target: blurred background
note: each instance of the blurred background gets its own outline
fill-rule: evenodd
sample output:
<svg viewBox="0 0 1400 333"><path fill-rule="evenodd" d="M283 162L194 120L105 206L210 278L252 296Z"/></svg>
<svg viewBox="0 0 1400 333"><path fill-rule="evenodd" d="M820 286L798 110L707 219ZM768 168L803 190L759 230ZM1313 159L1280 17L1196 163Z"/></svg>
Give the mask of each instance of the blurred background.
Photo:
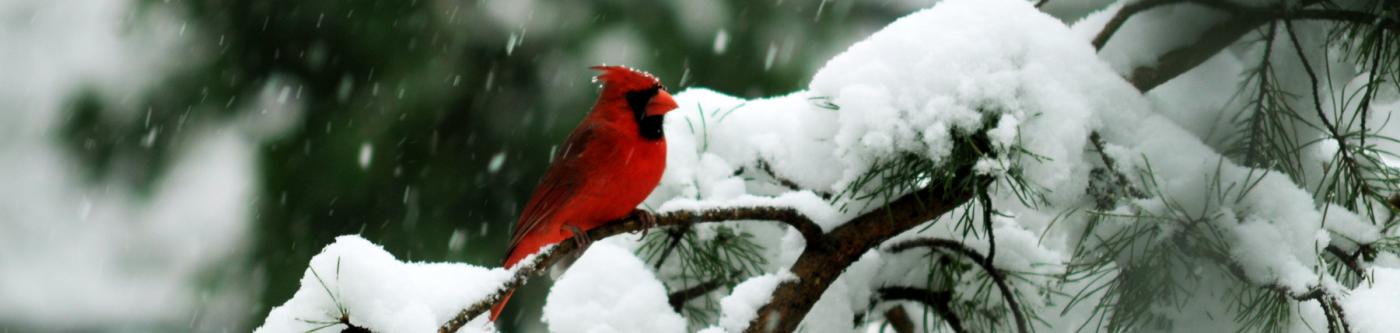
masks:
<svg viewBox="0 0 1400 333"><path fill-rule="evenodd" d="M0 332L237 332L255 329L270 308L291 297L310 257L339 234L362 234L402 259L498 265L510 228L556 145L587 111L595 95L590 64L623 64L656 73L673 92L697 85L750 99L799 90L826 59L886 24L935 0L810 1L796 0L545 1L541 0L0 0ZM537 318L544 287L537 284L516 295L513 318ZM1064 1L1048 7L1071 20L1098 1ZM537 323L535 319L502 323L507 330Z"/></svg>

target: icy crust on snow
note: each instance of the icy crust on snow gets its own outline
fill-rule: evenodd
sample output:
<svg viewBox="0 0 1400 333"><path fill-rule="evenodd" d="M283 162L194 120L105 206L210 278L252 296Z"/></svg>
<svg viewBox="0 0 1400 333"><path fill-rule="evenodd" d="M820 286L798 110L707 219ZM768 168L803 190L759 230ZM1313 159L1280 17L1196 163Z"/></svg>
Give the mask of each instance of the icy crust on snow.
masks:
<svg viewBox="0 0 1400 333"><path fill-rule="evenodd" d="M399 261L379 246L357 236L342 236L311 259L310 265L301 280L301 286L291 299L271 311L264 324L254 331L260 333L304 333L339 320L343 308L352 324L377 332L387 333L434 332L459 311L485 298L510 278L511 272L499 268L491 269L464 264L444 263L413 263ZM486 316L480 316L458 332L487 332L495 330L486 320Z"/></svg>
<svg viewBox="0 0 1400 333"><path fill-rule="evenodd" d="M545 322L551 332L590 332L597 333L654 332L658 333L685 332L687 322L670 308L666 289L631 251L608 242L599 242L591 245L587 252L566 271L552 287L543 310Z"/></svg>

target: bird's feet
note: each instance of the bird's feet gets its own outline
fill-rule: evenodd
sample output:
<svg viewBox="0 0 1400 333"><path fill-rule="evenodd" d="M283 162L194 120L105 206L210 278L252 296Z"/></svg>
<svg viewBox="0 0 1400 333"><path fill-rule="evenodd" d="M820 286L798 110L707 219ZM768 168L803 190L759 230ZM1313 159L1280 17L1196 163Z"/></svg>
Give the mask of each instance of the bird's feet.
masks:
<svg viewBox="0 0 1400 333"><path fill-rule="evenodd" d="M578 227L574 225L564 225L573 235L572 239L576 242L577 248L581 250L585 249L593 242L587 233Z"/></svg>
<svg viewBox="0 0 1400 333"><path fill-rule="evenodd" d="M641 233L642 237L645 237L650 229L655 228L657 224L656 216L652 213L648 211L639 209L635 209L631 214L633 218L637 219L643 228Z"/></svg>

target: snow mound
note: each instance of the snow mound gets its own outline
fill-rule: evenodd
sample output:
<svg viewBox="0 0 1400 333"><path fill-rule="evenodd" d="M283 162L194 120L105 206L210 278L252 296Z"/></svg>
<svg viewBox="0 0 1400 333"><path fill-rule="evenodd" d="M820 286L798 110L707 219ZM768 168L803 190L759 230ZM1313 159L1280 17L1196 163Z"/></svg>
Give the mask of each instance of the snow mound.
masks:
<svg viewBox="0 0 1400 333"><path fill-rule="evenodd" d="M789 272L784 272L776 274L767 274L748 279L736 286L731 294L721 299L721 316L719 324L726 332L742 332L757 315L758 309L769 302L773 293L779 284L798 278Z"/></svg>
<svg viewBox="0 0 1400 333"><path fill-rule="evenodd" d="M1340 302L1342 307L1347 311L1346 316L1347 321L1355 332L1369 333L1392 332L1400 325L1400 316L1395 316L1396 306L1396 300L1400 300L1400 269L1390 268L1376 268L1374 272L1374 280L1370 283L1364 283L1352 292L1350 296Z"/></svg>
<svg viewBox="0 0 1400 333"><path fill-rule="evenodd" d="M408 263L399 261L382 248L358 236L340 236L313 258L301 281L301 286L291 299L271 311L264 324L254 331L258 333L302 333L337 322L344 314L353 325L381 333L434 332L459 311L484 298L507 281L511 274L505 269L490 269L464 264L438 263ZM481 315L458 332L489 332L495 329ZM337 323L335 331L345 328Z"/></svg>
<svg viewBox="0 0 1400 333"><path fill-rule="evenodd" d="M646 267L644 263L628 250L608 242L598 242L592 244L586 253L565 272L551 289L543 310L544 320L551 332L583 332L598 333L621 332L685 332L687 322L670 308L665 288Z"/></svg>

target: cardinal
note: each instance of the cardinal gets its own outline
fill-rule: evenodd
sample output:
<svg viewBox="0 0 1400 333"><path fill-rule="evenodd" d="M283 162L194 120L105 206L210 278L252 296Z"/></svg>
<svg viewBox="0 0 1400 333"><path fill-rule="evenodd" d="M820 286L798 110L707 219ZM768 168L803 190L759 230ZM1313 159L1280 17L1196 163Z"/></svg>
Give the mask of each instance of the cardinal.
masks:
<svg viewBox="0 0 1400 333"><path fill-rule="evenodd" d="M665 166L666 146L662 127L664 115L678 106L657 78L647 73L622 66L596 66L591 68L602 72L593 80L602 84L601 92L589 113L567 138L532 194L515 226L504 264L508 269L543 247L580 235L576 239L587 242L586 232L612 221L635 215L645 221L654 221L650 214L636 208L659 183ZM495 322L514 290L492 308L491 320Z"/></svg>

